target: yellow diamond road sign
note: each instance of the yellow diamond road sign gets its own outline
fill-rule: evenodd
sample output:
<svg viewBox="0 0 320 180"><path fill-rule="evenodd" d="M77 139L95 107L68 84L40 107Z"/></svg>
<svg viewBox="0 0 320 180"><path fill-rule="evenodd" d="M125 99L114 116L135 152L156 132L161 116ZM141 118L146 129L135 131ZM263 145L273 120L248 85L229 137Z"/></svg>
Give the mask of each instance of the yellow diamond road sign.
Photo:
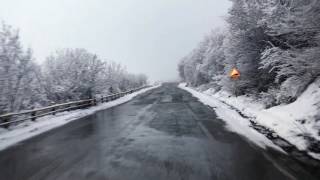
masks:
<svg viewBox="0 0 320 180"><path fill-rule="evenodd" d="M233 68L230 74L230 78L234 79L238 79L240 76L240 72L235 68Z"/></svg>

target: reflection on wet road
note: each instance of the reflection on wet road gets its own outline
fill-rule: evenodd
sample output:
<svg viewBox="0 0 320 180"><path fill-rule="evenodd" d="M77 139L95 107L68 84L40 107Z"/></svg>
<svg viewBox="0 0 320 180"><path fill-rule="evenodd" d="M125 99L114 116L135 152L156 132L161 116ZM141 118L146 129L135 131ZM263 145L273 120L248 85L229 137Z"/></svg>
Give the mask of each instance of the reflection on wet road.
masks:
<svg viewBox="0 0 320 180"><path fill-rule="evenodd" d="M148 92L137 97L125 104L99 112L94 115L87 117L23 142L0 153L0 180L112 180L222 180L270 180L305 179L312 180L312 177L297 164L286 159L283 155L273 151L266 151L254 146L243 138L226 130L223 121L217 119L214 111L203 105L188 93L177 88L175 84L166 84L161 87Z"/></svg>

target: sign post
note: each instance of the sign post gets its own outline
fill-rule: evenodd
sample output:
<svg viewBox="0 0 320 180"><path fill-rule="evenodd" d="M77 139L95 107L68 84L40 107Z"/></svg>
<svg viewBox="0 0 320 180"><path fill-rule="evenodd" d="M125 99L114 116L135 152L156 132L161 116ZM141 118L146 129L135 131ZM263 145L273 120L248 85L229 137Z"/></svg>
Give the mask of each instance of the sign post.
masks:
<svg viewBox="0 0 320 180"><path fill-rule="evenodd" d="M235 68L233 68L229 75L229 76L234 82L233 87L234 85L233 90L234 88L234 93L237 97L237 90L236 87L237 89L236 85L237 81L240 77L240 73L239 70L238 70Z"/></svg>

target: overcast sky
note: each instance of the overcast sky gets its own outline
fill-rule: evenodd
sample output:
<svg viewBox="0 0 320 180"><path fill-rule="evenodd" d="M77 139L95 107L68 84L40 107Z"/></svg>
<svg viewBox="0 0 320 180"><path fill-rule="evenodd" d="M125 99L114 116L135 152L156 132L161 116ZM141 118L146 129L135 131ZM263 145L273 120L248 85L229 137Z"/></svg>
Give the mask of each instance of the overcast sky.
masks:
<svg viewBox="0 0 320 180"><path fill-rule="evenodd" d="M57 49L62 48L84 48L92 52L97 54L102 58L119 62L126 66L130 72L147 74L153 80L172 80L178 77L176 67L178 61L195 47L205 34L216 27L220 27L225 25L224 19L231 4L228 0L0 0L0 18L8 24L20 29L20 32L24 45L33 48L35 56L39 62L43 61L46 57Z"/></svg>

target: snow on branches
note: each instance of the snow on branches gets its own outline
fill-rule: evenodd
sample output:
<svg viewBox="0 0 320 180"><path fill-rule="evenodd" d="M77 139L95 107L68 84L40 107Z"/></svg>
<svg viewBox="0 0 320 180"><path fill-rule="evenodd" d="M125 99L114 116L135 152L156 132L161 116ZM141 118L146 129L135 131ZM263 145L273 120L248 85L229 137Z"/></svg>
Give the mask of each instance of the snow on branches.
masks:
<svg viewBox="0 0 320 180"><path fill-rule="evenodd" d="M20 41L19 32L3 22L0 28L0 114L17 111L30 109L56 103L60 103L72 100L91 98L94 96L109 94L143 86L147 83L147 77L142 74L134 74L128 73L122 65L112 62L108 62L101 59L96 55L91 53L84 49L66 49L58 50L50 56L40 65L36 64L31 49L24 49Z"/></svg>
<svg viewBox="0 0 320 180"><path fill-rule="evenodd" d="M202 41L198 47L181 61L178 68L182 79L192 85L197 86L208 84L214 85L218 89L223 88L232 92L236 89L238 94L245 94L249 93L258 95L268 93L273 96L275 103L287 103L295 100L306 88L313 81L320 76L320 40L320 18L319 14L320 10L320 1L314 0L232 0L233 6L229 11L229 15L227 19L228 25L228 30L217 33L212 33ZM241 73L241 78L235 82L228 78L228 74L232 68L237 68Z"/></svg>

